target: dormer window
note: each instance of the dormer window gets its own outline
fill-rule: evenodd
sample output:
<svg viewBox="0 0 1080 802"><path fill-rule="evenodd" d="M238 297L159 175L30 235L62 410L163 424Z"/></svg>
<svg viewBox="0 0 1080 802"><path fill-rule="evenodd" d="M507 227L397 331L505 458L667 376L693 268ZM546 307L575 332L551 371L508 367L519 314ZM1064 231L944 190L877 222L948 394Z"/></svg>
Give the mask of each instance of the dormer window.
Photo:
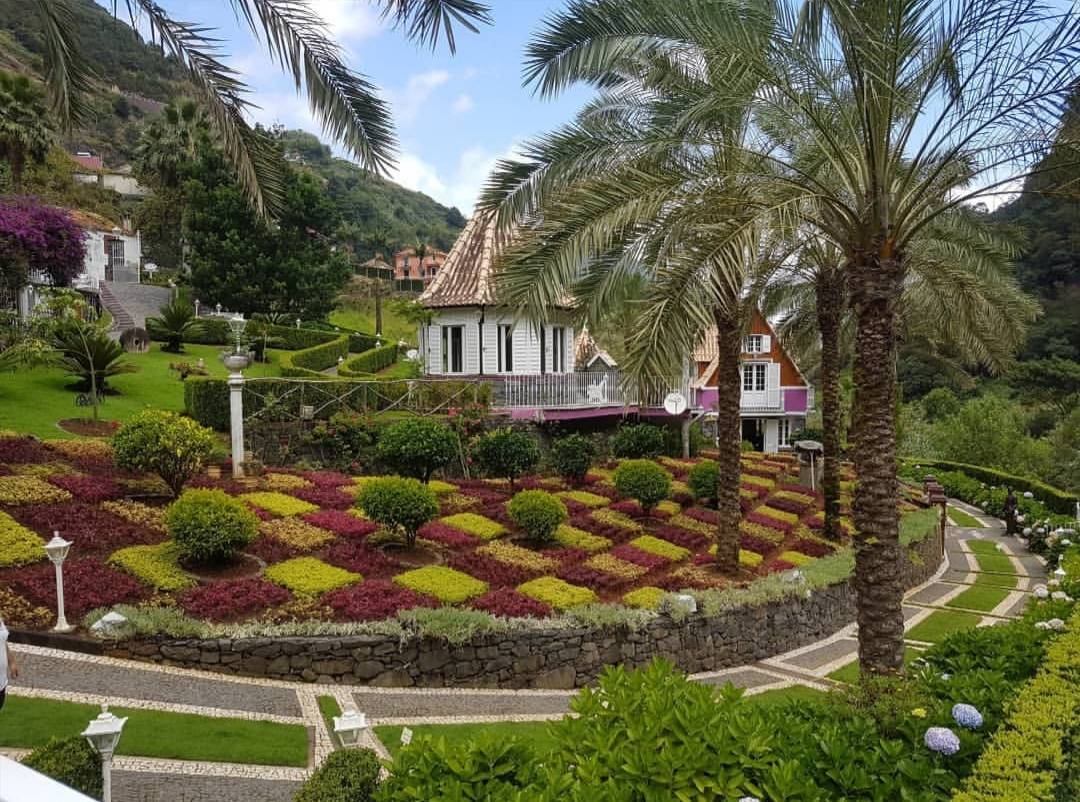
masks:
<svg viewBox="0 0 1080 802"><path fill-rule="evenodd" d="M765 351L763 335L757 334L752 334L744 337L743 349L744 353L759 354Z"/></svg>

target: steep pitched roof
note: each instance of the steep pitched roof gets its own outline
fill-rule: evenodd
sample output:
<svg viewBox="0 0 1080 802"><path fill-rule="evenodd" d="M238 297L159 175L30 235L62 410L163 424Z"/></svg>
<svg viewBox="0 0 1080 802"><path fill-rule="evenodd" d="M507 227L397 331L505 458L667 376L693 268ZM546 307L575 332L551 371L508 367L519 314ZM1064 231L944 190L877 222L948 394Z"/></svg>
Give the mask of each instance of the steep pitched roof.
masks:
<svg viewBox="0 0 1080 802"><path fill-rule="evenodd" d="M599 347L585 326L583 326L575 342L575 364L578 369L588 368L597 358L609 368L617 367L617 362L607 351Z"/></svg>

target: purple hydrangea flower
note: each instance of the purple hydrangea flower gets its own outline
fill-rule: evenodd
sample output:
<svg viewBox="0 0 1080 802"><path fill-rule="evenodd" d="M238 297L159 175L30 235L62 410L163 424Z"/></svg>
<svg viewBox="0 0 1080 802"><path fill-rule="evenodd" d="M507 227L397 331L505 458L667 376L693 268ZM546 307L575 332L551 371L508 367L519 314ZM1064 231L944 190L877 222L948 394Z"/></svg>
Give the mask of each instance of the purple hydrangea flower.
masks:
<svg viewBox="0 0 1080 802"><path fill-rule="evenodd" d="M940 754L948 756L956 754L960 748L960 743L956 734L948 728L942 727L933 727L928 728L924 736L924 743L929 749Z"/></svg>
<svg viewBox="0 0 1080 802"><path fill-rule="evenodd" d="M983 723L983 718L978 709L971 705L967 704L956 704L952 709L952 715L957 724L965 728L973 730L980 728Z"/></svg>

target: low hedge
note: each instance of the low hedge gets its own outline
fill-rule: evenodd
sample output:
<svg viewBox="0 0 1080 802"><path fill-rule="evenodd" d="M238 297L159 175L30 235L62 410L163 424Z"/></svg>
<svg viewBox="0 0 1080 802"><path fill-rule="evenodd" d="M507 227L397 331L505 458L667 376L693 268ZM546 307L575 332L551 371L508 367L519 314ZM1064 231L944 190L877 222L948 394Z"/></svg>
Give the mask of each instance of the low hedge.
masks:
<svg viewBox="0 0 1080 802"><path fill-rule="evenodd" d="M283 354L280 361L280 372L283 377L322 378L326 375L322 371L338 364L338 360L348 355L349 351L349 338L346 334L325 342L295 352Z"/></svg>
<svg viewBox="0 0 1080 802"><path fill-rule="evenodd" d="M350 352L355 353L361 353L375 348L379 345L379 341L376 336L364 333L349 333L349 340Z"/></svg>
<svg viewBox="0 0 1080 802"><path fill-rule="evenodd" d="M943 460L923 459L905 459L904 464L911 469L916 465L926 469L925 473L932 473L932 469L959 471L990 485L1008 486L1019 492L1030 492L1050 509L1060 514L1068 515L1074 513L1077 496L1066 492L1035 479L1013 475L1000 470L969 464Z"/></svg>
<svg viewBox="0 0 1080 802"><path fill-rule="evenodd" d="M86 739L78 735L73 735L62 739L53 737L47 744L32 751L21 763L26 766L94 799L100 798L102 793L102 763L101 759Z"/></svg>
<svg viewBox="0 0 1080 802"><path fill-rule="evenodd" d="M345 377L365 377L377 373L395 363L398 358L398 346L392 343L368 349L351 358L339 367L338 375Z"/></svg>
<svg viewBox="0 0 1080 802"><path fill-rule="evenodd" d="M1008 718L980 756L972 773L953 797L953 802L1049 802L1066 798L1055 796L1061 774L1070 756L1070 740L1080 714L1080 607L1071 615L1068 630L1049 646L1042 667L1011 704Z"/></svg>

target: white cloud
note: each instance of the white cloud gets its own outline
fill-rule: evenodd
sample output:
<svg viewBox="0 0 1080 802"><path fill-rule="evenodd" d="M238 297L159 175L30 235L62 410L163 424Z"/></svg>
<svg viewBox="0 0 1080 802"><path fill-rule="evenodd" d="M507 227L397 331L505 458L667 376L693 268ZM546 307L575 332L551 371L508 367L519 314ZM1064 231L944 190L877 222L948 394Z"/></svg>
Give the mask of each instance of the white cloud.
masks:
<svg viewBox="0 0 1080 802"><path fill-rule="evenodd" d="M450 75L446 70L433 70L411 75L404 89L389 92L395 118L400 122L407 123L416 119L434 90L449 81Z"/></svg>
<svg viewBox="0 0 1080 802"><path fill-rule="evenodd" d="M436 168L413 154L407 153L402 153L398 160L396 169L391 177L396 182L408 188L423 192L438 200L447 195L447 187L440 179Z"/></svg>
<svg viewBox="0 0 1080 802"><path fill-rule="evenodd" d="M975 196L966 202L970 205L983 204L988 211L993 211L1013 200L1023 190L1024 178L1016 178L1005 182L987 191L987 194Z"/></svg>
<svg viewBox="0 0 1080 802"><path fill-rule="evenodd" d="M291 92L257 92L252 99L260 107L248 109L247 116L252 123L258 122L268 126L279 123L291 129L299 128L315 133L321 132L321 126L312 114L306 98Z"/></svg>
<svg viewBox="0 0 1080 802"><path fill-rule="evenodd" d="M383 27L379 14L369 5L351 0L319 0L314 6L316 11L325 23L334 40L340 44L372 37L377 35L382 31Z"/></svg>
<svg viewBox="0 0 1080 802"><path fill-rule="evenodd" d="M463 93L456 98L451 107L453 111L458 114L466 113L472 110L475 106L473 99L469 94Z"/></svg>
<svg viewBox="0 0 1080 802"><path fill-rule="evenodd" d="M496 152L480 146L471 147L460 153L452 175L448 179L441 176L435 166L410 153L403 153L393 180L408 188L424 192L445 205L455 206L467 216L471 214L481 189L498 159L513 157L519 150L515 141L502 152Z"/></svg>

